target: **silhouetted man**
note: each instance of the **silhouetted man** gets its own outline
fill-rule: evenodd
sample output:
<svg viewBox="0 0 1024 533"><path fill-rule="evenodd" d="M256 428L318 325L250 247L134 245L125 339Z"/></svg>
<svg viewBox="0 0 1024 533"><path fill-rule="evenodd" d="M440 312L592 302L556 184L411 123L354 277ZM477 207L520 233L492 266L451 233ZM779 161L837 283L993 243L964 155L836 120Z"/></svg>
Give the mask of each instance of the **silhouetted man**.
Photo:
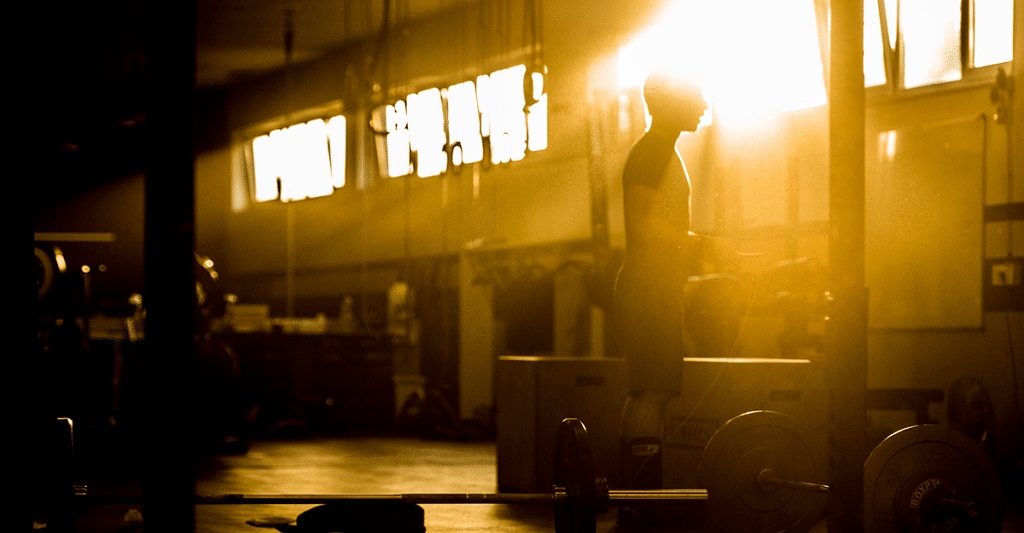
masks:
<svg viewBox="0 0 1024 533"><path fill-rule="evenodd" d="M681 132L695 132L707 106L698 81L658 70L647 78L642 92L652 119L650 128L632 148L623 171L624 212L626 241L625 261L616 279L614 300L616 328L620 345L627 360L629 376L629 396L623 410L621 425L623 481L626 489L662 489L662 444L665 410L670 400L681 393L683 378L683 357L696 355L697 346L689 329L685 326L684 291L689 276L702 274L702 262L730 256L727 242L690 233L690 182L683 162L675 147Z"/></svg>

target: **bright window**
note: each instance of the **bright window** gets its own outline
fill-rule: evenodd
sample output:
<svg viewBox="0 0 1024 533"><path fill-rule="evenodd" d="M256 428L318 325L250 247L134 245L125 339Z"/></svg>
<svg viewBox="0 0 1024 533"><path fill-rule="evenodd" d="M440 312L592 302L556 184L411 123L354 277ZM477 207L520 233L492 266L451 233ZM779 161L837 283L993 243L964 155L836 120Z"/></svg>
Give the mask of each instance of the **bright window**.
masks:
<svg viewBox="0 0 1024 533"><path fill-rule="evenodd" d="M974 16L973 47L974 51L973 66L979 67L1011 61L1013 57L1013 0L973 0Z"/></svg>
<svg viewBox="0 0 1024 533"><path fill-rule="evenodd" d="M887 79L884 56L885 53L880 18L877 0L864 0L864 31L863 42L865 87L871 87L885 84Z"/></svg>
<svg viewBox="0 0 1024 533"><path fill-rule="evenodd" d="M451 86L447 90L447 100L449 124L449 142L452 146L452 161L455 166L482 161L483 155L483 149L480 128L480 119L477 106L475 88L473 82L466 82Z"/></svg>
<svg viewBox="0 0 1024 533"><path fill-rule="evenodd" d="M903 87L910 88L931 84L961 79L960 42L961 15L960 8L960 0L899 0L899 27L903 48Z"/></svg>
<svg viewBox="0 0 1024 533"><path fill-rule="evenodd" d="M344 186L345 182L346 156L346 118L342 115L338 115L330 119L327 123L327 130L330 154L330 159L333 188L340 188Z"/></svg>
<svg viewBox="0 0 1024 533"><path fill-rule="evenodd" d="M447 170L447 155L445 147L447 141L444 126L444 118L440 90L433 88L408 95L407 99L410 148L417 154L417 175L421 177L437 176Z"/></svg>
<svg viewBox="0 0 1024 533"><path fill-rule="evenodd" d="M391 178L407 175L410 171L411 163L409 130L407 129L408 121L405 102L400 100L393 105L387 105L385 111L385 125L387 133L387 162L388 174Z"/></svg>
<svg viewBox="0 0 1024 533"><path fill-rule="evenodd" d="M326 124L324 120L318 119L302 124L293 125L286 130L287 162L280 168L282 185L281 200L288 201L325 196L333 193L333 187L328 150Z"/></svg>
<svg viewBox="0 0 1024 533"><path fill-rule="evenodd" d="M482 86L478 85L478 93L489 93L479 100L487 103L487 113L490 119L489 131L490 135L492 163L497 164L524 159L527 146L526 116L524 112L525 100L523 89L523 80L526 70L524 64L491 73L489 83ZM481 105L481 112L485 107Z"/></svg>
<svg viewBox="0 0 1024 533"><path fill-rule="evenodd" d="M257 202L269 201L278 198L278 179L279 155L276 149L276 144L272 142L269 135L261 135L252 141L254 173L254 195Z"/></svg>
<svg viewBox="0 0 1024 533"><path fill-rule="evenodd" d="M532 96L535 103L529 106L527 119L528 149L531 151L539 151L547 148L547 95L543 90L544 77L542 73L538 72L531 73L533 85L533 92Z"/></svg>
<svg viewBox="0 0 1024 533"><path fill-rule="evenodd" d="M335 179L332 175L332 162L328 146L328 125L323 119L317 119L308 122L277 130L256 138L252 141L255 190L255 199L259 202L277 199L287 201L331 195L335 186ZM343 162L341 168L341 179L343 184ZM342 126L342 144L344 139Z"/></svg>

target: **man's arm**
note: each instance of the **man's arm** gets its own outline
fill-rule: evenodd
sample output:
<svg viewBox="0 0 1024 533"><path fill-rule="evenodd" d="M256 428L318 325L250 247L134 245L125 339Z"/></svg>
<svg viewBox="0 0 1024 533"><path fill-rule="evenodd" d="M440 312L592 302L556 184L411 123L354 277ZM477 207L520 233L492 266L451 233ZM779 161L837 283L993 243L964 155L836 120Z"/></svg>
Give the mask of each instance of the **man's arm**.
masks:
<svg viewBox="0 0 1024 533"><path fill-rule="evenodd" d="M694 264L691 271L691 275L705 275L715 273L734 273L738 271L739 265L739 253L735 244L726 238L701 235L691 232L689 236L693 252Z"/></svg>

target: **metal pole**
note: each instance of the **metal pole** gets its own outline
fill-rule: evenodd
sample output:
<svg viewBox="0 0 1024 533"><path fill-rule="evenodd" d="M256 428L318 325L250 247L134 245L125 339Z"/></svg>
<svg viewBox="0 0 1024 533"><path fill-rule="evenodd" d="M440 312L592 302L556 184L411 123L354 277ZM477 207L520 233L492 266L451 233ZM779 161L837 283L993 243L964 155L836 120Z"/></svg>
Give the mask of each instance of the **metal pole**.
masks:
<svg viewBox="0 0 1024 533"><path fill-rule="evenodd" d="M324 504L340 502L367 502L398 501L417 504L550 504L568 498L564 487L555 487L552 493L422 493L400 494L284 494L275 495L241 494L217 494L195 495L193 501L194 505L244 505L267 504ZM706 502L708 498L707 491L694 489L667 489L646 491L608 491L608 503L612 506L642 504L646 506L676 506ZM91 496L81 495L80 499L91 505L121 505L137 503L142 499L134 496Z"/></svg>
<svg viewBox="0 0 1024 533"><path fill-rule="evenodd" d="M864 284L864 214L865 210L864 161L865 114L863 60L863 0L831 0L830 5L831 14L829 66L830 212L829 257L832 301L828 315L826 374L830 401L828 471L832 496L827 525L830 533L862 531L863 465L865 458L865 397L867 373L867 296Z"/></svg>
<svg viewBox="0 0 1024 533"><path fill-rule="evenodd" d="M828 485L814 483L787 479L775 477L774 472L769 469L765 469L758 475L757 480L758 486L765 490L770 490L779 487L795 490L825 494L829 494L830 490Z"/></svg>

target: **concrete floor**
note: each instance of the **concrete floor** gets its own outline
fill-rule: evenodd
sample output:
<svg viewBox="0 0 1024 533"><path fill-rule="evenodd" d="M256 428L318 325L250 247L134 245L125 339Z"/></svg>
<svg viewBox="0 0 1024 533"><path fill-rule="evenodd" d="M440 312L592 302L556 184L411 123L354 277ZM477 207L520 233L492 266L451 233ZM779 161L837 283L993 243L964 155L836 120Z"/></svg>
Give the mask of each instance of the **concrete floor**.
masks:
<svg viewBox="0 0 1024 533"><path fill-rule="evenodd" d="M418 493L490 493L496 490L496 455L494 442L441 442L410 438L369 437L365 438L317 438L287 441L252 441L244 454L210 456L197 465L197 494L243 493L247 494ZM541 504L497 505L454 505L424 504L426 531L433 533L492 533L505 532L528 533L553 533L554 523L550 506ZM314 505L206 505L196 507L196 531L203 533L256 533L276 530L255 528L245 522L275 517L293 519ZM86 533L132 532L141 530L131 506L96 506L78 514L76 521L78 531ZM130 452L116 454L120 466L98 464L89 483L91 494L140 494L141 486L130 467L123 467L131 456ZM1007 520L1003 531L1023 531L1019 499L1007 498ZM613 510L598 517L597 533L611 533L615 527L615 514ZM719 531L708 519L695 533ZM826 530L823 519L811 531L821 533Z"/></svg>

